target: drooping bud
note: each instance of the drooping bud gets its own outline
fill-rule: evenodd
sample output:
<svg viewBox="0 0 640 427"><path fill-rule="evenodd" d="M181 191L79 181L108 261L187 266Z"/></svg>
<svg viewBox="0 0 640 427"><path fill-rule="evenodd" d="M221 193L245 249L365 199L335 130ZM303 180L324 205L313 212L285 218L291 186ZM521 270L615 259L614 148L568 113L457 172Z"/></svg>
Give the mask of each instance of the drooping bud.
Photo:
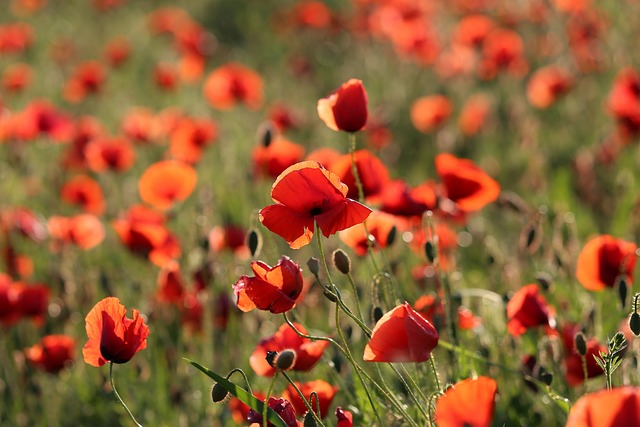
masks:
<svg viewBox="0 0 640 427"><path fill-rule="evenodd" d="M248 248L249 248L252 257L256 257L260 253L262 246L262 238L260 232L257 230L252 228L252 229L248 231L246 239Z"/></svg>
<svg viewBox="0 0 640 427"><path fill-rule="evenodd" d="M630 317L629 320L629 327L632 332L636 337L640 336L640 314L637 312L633 312Z"/></svg>
<svg viewBox="0 0 640 427"><path fill-rule="evenodd" d="M386 241L387 246L391 246L395 240L397 233L397 229L395 225L394 225L389 232L387 236L387 243Z"/></svg>
<svg viewBox="0 0 640 427"><path fill-rule="evenodd" d="M295 351L291 349L285 349L276 355L274 362L274 366L276 369L285 370L291 369L295 364L296 358L297 356Z"/></svg>
<svg viewBox="0 0 640 427"><path fill-rule="evenodd" d="M431 241L427 241L425 244L425 253L427 258L430 263L433 263L436 257L436 250L435 246Z"/></svg>
<svg viewBox="0 0 640 427"><path fill-rule="evenodd" d="M384 313L381 307L380 307L377 306L373 308L373 318L375 323L377 323L384 314Z"/></svg>
<svg viewBox="0 0 640 427"><path fill-rule="evenodd" d="M624 274L620 274L616 279L614 287L617 291L618 296L621 303L621 307L624 309L626 306L626 302L629 286L629 281L628 276Z"/></svg>
<svg viewBox="0 0 640 427"><path fill-rule="evenodd" d="M218 383L215 383L212 388L211 393L211 398L214 403L222 402L226 399L228 395L228 391L222 386Z"/></svg>
<svg viewBox="0 0 640 427"><path fill-rule="evenodd" d="M575 336L574 337L574 343L576 350L579 355L584 356L587 354L587 345L586 338L583 332L577 332Z"/></svg>
<svg viewBox="0 0 640 427"><path fill-rule="evenodd" d="M266 148L270 145L274 138L274 134L275 132L273 127L273 123L270 121L264 121L260 126L257 132L257 136L258 142Z"/></svg>
<svg viewBox="0 0 640 427"><path fill-rule="evenodd" d="M552 277L549 273L543 272L540 272L536 273L535 278L538 283L541 287L542 289L546 291L550 289L552 282Z"/></svg>
<svg viewBox="0 0 640 427"><path fill-rule="evenodd" d="M340 249L336 249L333 253L333 262L336 269L342 273L346 275L350 273L351 269L351 264L350 260L348 256L344 251Z"/></svg>
<svg viewBox="0 0 640 427"><path fill-rule="evenodd" d="M312 274L315 276L317 276L319 272L319 261L316 257L311 257L307 262L307 266Z"/></svg>
<svg viewBox="0 0 640 427"><path fill-rule="evenodd" d="M538 379L542 382L548 386L552 384L553 378L553 374L545 369L542 365L539 369L538 374Z"/></svg>
<svg viewBox="0 0 640 427"><path fill-rule="evenodd" d="M307 412L304 418L303 426L306 427L316 427L317 425L317 423L312 413L311 412Z"/></svg>

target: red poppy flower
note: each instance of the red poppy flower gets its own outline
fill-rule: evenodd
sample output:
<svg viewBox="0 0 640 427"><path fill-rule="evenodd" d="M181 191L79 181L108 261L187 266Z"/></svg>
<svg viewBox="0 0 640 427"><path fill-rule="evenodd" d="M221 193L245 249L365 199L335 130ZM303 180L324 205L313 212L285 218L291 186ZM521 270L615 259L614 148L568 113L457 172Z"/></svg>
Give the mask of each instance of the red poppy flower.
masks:
<svg viewBox="0 0 640 427"><path fill-rule="evenodd" d="M164 215L154 210L141 205L136 205L131 207L123 217L112 222L112 225L123 243L134 253L146 257L157 266L162 267L167 263L178 258L181 253L181 249L178 240L165 226L166 221Z"/></svg>
<svg viewBox="0 0 640 427"><path fill-rule="evenodd" d="M178 73L174 64L166 62L163 62L156 64L156 65L153 71L153 78L156 85L159 88L166 91L171 91L175 89L178 83Z"/></svg>
<svg viewBox="0 0 640 427"><path fill-rule="evenodd" d="M247 312L256 308L276 314L285 312L295 307L297 298L301 295L303 287L302 269L288 257L282 256L277 264L273 268L261 261L253 261L250 265L256 277L243 276L233 285L236 304L241 311Z"/></svg>
<svg viewBox="0 0 640 427"><path fill-rule="evenodd" d="M622 69L617 75L614 81L607 103L608 109L614 116L624 131L634 134L640 132L640 74L630 67Z"/></svg>
<svg viewBox="0 0 640 427"><path fill-rule="evenodd" d="M461 18L454 30L453 39L458 43L472 47L480 47L489 32L495 28L495 24L493 20L486 16L482 15L468 15Z"/></svg>
<svg viewBox="0 0 640 427"><path fill-rule="evenodd" d="M30 84L33 79L33 71L29 65L22 63L16 63L8 66L5 70L2 76L2 87L9 93L16 93L20 92L30 85Z"/></svg>
<svg viewBox="0 0 640 427"><path fill-rule="evenodd" d="M269 119L281 133L291 129L295 129L299 127L302 121L298 112L281 102L276 102L269 107L267 114L268 119Z"/></svg>
<svg viewBox="0 0 640 427"><path fill-rule="evenodd" d="M460 427L464 426L475 427L486 427L490 426L493 419L495 407L495 399L497 391L497 382L491 378L481 376L474 379L468 379L460 381L446 391L444 395L437 400L435 414L437 425L441 427Z"/></svg>
<svg viewBox="0 0 640 427"><path fill-rule="evenodd" d="M492 79L501 71L506 71L510 74L517 77L524 76L528 69L528 64L524 55L524 43L519 34L512 30L508 29L496 28L487 34L484 41L482 49L482 58L479 69L480 76L484 79Z"/></svg>
<svg viewBox="0 0 640 427"><path fill-rule="evenodd" d="M48 225L49 235L53 241L54 245L73 244L84 250L90 249L101 243L105 236L105 231L101 221L95 216L91 214L83 214L71 217L53 216L49 218Z"/></svg>
<svg viewBox="0 0 640 427"><path fill-rule="evenodd" d="M155 163L148 167L140 178L138 185L140 196L142 200L158 209L165 210L169 209L177 202L182 201L191 195L195 187L197 179L197 175L195 169L187 163L177 161L169 160Z"/></svg>
<svg viewBox="0 0 640 427"><path fill-rule="evenodd" d="M272 186L271 197L277 203L261 209L259 219L268 229L284 238L292 249L297 249L309 243L313 235L314 222L316 222L325 237L362 222L369 216L371 209L357 202L346 197L348 190L347 186L341 182L337 175L325 169L318 162L306 161L294 165L285 170L276 180Z"/></svg>
<svg viewBox="0 0 640 427"><path fill-rule="evenodd" d="M56 373L62 370L66 365L74 360L74 355L75 341L72 337L65 335L47 335L41 339L39 343L32 346L24 351L26 359L32 364L41 368L50 373Z"/></svg>
<svg viewBox="0 0 640 427"><path fill-rule="evenodd" d="M32 44L35 37L32 27L25 23L21 22L17 23L13 23L2 25L0 25L0 55L4 53L19 53L27 49Z"/></svg>
<svg viewBox="0 0 640 427"><path fill-rule="evenodd" d="M349 411L342 408L338 406L335 413L337 420L337 427L353 427L353 414Z"/></svg>
<svg viewBox="0 0 640 427"><path fill-rule="evenodd" d="M267 351L274 351L279 352L283 350L288 349L295 351L296 355L295 362L291 370L300 371L309 371L319 360L322 356L324 351L330 343L326 341L312 341L308 339L300 337L297 333L293 331L289 325L284 323L273 336L260 341L250 358L250 365L257 375L270 377L274 375L275 370L266 360ZM296 329L302 333L307 335L307 330L301 325L294 322Z"/></svg>
<svg viewBox="0 0 640 427"><path fill-rule="evenodd" d="M331 11L326 4L320 1L310 0L304 0L294 5L294 6L290 14L290 19L293 25L301 28L308 27L316 29L328 28L332 21L332 16Z"/></svg>
<svg viewBox="0 0 640 427"><path fill-rule="evenodd" d="M288 427L298 427L298 422L296 416L295 409L289 401L283 398L270 397L268 403L269 408L273 409L282 419ZM262 414L251 409L248 414L247 420L252 426L256 424L262 426L263 424L263 419ZM267 426L270 427L274 425L268 421Z"/></svg>
<svg viewBox="0 0 640 427"><path fill-rule="evenodd" d="M438 155L435 160L435 165L437 173L443 182L446 198L454 203L456 209L462 212L473 212L479 210L487 204L494 201L498 198L500 191L500 185L490 177L473 162L470 160L457 158L450 154L444 153Z"/></svg>
<svg viewBox="0 0 640 427"><path fill-rule="evenodd" d="M98 182L86 175L77 175L65 183L61 190L61 198L68 203L80 206L85 212L96 215L102 214L105 210L105 202L102 190Z"/></svg>
<svg viewBox="0 0 640 427"><path fill-rule="evenodd" d="M381 211L398 216L407 217L421 217L425 210L436 208L436 200L435 186L432 182L427 182L412 189L404 180L398 179L386 182L379 193L371 201L378 204Z"/></svg>
<svg viewBox="0 0 640 427"><path fill-rule="evenodd" d="M568 91L572 84L572 79L567 70L555 65L549 65L538 70L532 75L527 83L527 96L529 101L534 107L542 109L547 108L554 103L556 99Z"/></svg>
<svg viewBox="0 0 640 427"><path fill-rule="evenodd" d="M245 229L239 226L233 225L226 225L224 226L216 226L211 229L208 236L209 249L215 253L219 253L225 250L228 250L234 253L238 259L244 259L250 257L249 247L246 244L246 237L247 233Z"/></svg>
<svg viewBox="0 0 640 427"><path fill-rule="evenodd" d="M165 7L161 7L151 12L148 16L148 25L150 30L153 34L172 33L176 31L183 24L191 19L186 11L178 7L172 6Z"/></svg>
<svg viewBox="0 0 640 427"><path fill-rule="evenodd" d="M96 118L89 116L82 116L75 121L75 125L71 134L71 142L64 155L61 164L65 169L84 170L88 167L85 150L89 142L106 134L104 127Z"/></svg>
<svg viewBox="0 0 640 427"><path fill-rule="evenodd" d="M340 130L348 132L356 132L364 128L366 124L368 116L368 97L361 80L351 79L345 83L333 94L327 98L323 98L318 101L317 109L320 119L331 129L336 131Z"/></svg>
<svg viewBox="0 0 640 427"><path fill-rule="evenodd" d="M44 323L44 317L47 311L50 292L49 288L45 285L41 284L29 284L22 282L15 282L10 286L9 297L18 315L18 319L27 317L32 319L36 325L41 325Z"/></svg>
<svg viewBox="0 0 640 427"><path fill-rule="evenodd" d="M618 278L623 275L628 276L630 282L633 282L633 277L636 261L636 256L637 247L635 243L622 240L609 235L601 235L589 241L584 247L578 257L576 272L576 278L586 289L595 291L614 287Z"/></svg>
<svg viewBox="0 0 640 427"><path fill-rule="evenodd" d="M12 287L13 283L11 277L7 274L0 272L0 323L7 325L12 325L20 320L20 314L15 303L15 299L12 294Z"/></svg>
<svg viewBox="0 0 640 427"><path fill-rule="evenodd" d="M629 386L624 386L608 390L603 390L584 395L577 400L571 408L566 425L566 427L607 427L630 426L640 425L640 388Z"/></svg>
<svg viewBox="0 0 640 427"><path fill-rule="evenodd" d="M383 187L389 180L389 173L387 168L381 160L373 154L367 150L359 150L354 153L355 163L362 186L365 199L379 194ZM340 180L348 187L347 197L357 200L359 196L358 190L353 173L351 154L346 154L339 157L332 162L329 169L339 176Z"/></svg>
<svg viewBox="0 0 640 427"><path fill-rule="evenodd" d="M582 360L582 356L578 354L575 348L574 340L572 335L569 345L565 345L566 354L565 357L565 378L568 385L574 387L581 385L585 379L584 370ZM587 339L587 350L585 357L587 368L587 378L593 378L604 374L603 369L596 363L595 356L600 356L600 352L607 352L606 346L602 345L595 339Z"/></svg>
<svg viewBox="0 0 640 427"><path fill-rule="evenodd" d="M123 119L122 124L122 129L125 136L137 143L141 143L143 144L156 141L160 136L158 131L158 127L153 112L146 108L142 107L137 107L130 110Z"/></svg>
<svg viewBox="0 0 640 427"><path fill-rule="evenodd" d="M247 417L251 408L235 396L230 398L227 404L228 407L231 412L231 417L236 425L243 425L247 421ZM259 400L264 401L265 397L263 393L254 390L254 396Z"/></svg>
<svg viewBox="0 0 640 427"><path fill-rule="evenodd" d="M472 311L465 307L461 306L457 309L458 319L458 328L462 330L469 330L474 329L478 327L482 324L482 319L481 319L474 315Z"/></svg>
<svg viewBox="0 0 640 427"><path fill-rule="evenodd" d="M214 143L218 135L218 131L217 127L213 121L205 118L201 119L184 118L179 121L176 127L171 133L170 146L170 153L176 159L187 163L194 164L200 160L206 147Z"/></svg>
<svg viewBox="0 0 640 427"><path fill-rule="evenodd" d="M392 231L396 227L397 219L395 216L378 211L373 211L367 220L367 228L369 235L368 237L364 224L359 224L349 228L340 232L339 236L343 243L352 248L357 255L362 256L366 255L368 248L368 239L372 236L375 242L373 246L374 249L386 248L389 243L389 238Z"/></svg>
<svg viewBox="0 0 640 427"><path fill-rule="evenodd" d="M262 144L257 145L252 151L253 167L255 176L268 176L274 178L281 174L289 167L299 162L303 159L306 150L300 145L292 142L281 136L277 136L266 146Z"/></svg>
<svg viewBox="0 0 640 427"><path fill-rule="evenodd" d="M387 312L375 325L369 342L365 347L363 359L369 362L422 362L428 360L433 349L438 345L438 333L431 323L413 309L407 302Z"/></svg>
<svg viewBox="0 0 640 427"><path fill-rule="evenodd" d="M507 305L508 331L515 336L519 336L523 334L530 328L540 326L549 326L553 323L548 305L543 296L539 294L539 290L537 284L531 284L523 287L516 292Z"/></svg>
<svg viewBox="0 0 640 427"><path fill-rule="evenodd" d="M47 230L45 225L40 217L29 209L19 207L15 207L0 211L0 230L16 231L21 235L28 238L37 243L42 242L47 236Z"/></svg>
<svg viewBox="0 0 640 427"><path fill-rule="evenodd" d="M467 136L472 136L477 134L484 128L491 110L491 103L487 96L483 95L474 95L467 100L462 107L458 119L458 127L463 134Z"/></svg>
<svg viewBox="0 0 640 427"><path fill-rule="evenodd" d="M334 397L338 391L338 387L334 386L323 380L317 380L303 383L294 382L307 400L311 402L315 412L316 406L316 398L311 398L311 393L316 392L320 407L320 414L322 418L326 417ZM301 414L305 414L308 410L305 404L300 396L293 386L289 384L283 393L283 397L291 402L295 409L296 413Z"/></svg>
<svg viewBox="0 0 640 427"><path fill-rule="evenodd" d="M74 126L70 117L51 104L50 101L36 100L29 103L25 109L15 117L15 121L13 127L13 131L16 137L21 140L31 140L41 135L45 135L55 141L60 143L69 141L73 135Z"/></svg>
<svg viewBox="0 0 640 427"><path fill-rule="evenodd" d="M133 145L130 140L123 137L107 138L109 137L99 137L90 141L86 146L84 152L87 164L90 169L95 172L102 172L107 170L111 170L121 172L128 170L133 164L135 160L135 151Z"/></svg>
<svg viewBox="0 0 640 427"><path fill-rule="evenodd" d="M128 39L122 36L117 36L108 42L104 49L104 56L106 60L111 67L116 68L120 67L129 57L131 53L131 47L130 43Z"/></svg>
<svg viewBox="0 0 640 427"><path fill-rule="evenodd" d="M416 129L423 133L429 133L440 127L443 123L447 121L453 111L453 107L448 98L443 95L434 95L418 98L411 106L410 113L411 121Z"/></svg>
<svg viewBox="0 0 640 427"><path fill-rule="evenodd" d="M64 98L69 102L75 103L80 102L88 95L98 93L106 80L106 71L103 65L96 61L87 61L83 63L78 64L73 74L66 84L63 93Z"/></svg>
<svg viewBox="0 0 640 427"><path fill-rule="evenodd" d="M89 338L82 351L86 363L99 368L107 362L122 364L129 361L137 352L146 348L149 330L138 310L133 309L132 319L126 318L126 309L120 302L118 298L112 297L107 297L96 304L85 318L86 324L86 331Z"/></svg>
<svg viewBox="0 0 640 427"><path fill-rule="evenodd" d="M223 110L228 110L234 107L236 103L243 102L250 110L257 110L262 105L263 97L263 81L259 74L252 70L238 63L229 63L214 70L206 79L203 88L205 98L209 104L215 108Z"/></svg>
<svg viewBox="0 0 640 427"><path fill-rule="evenodd" d="M167 302L172 304L181 305L183 301L184 293L184 286L179 264L173 261L164 265L159 272L157 282L158 286L157 299L160 302Z"/></svg>
<svg viewBox="0 0 640 427"><path fill-rule="evenodd" d="M310 161L315 161L321 164L325 168L331 170L331 166L335 160L341 157L341 153L337 150L333 148L327 147L323 147L313 151L306 156L305 160Z"/></svg>

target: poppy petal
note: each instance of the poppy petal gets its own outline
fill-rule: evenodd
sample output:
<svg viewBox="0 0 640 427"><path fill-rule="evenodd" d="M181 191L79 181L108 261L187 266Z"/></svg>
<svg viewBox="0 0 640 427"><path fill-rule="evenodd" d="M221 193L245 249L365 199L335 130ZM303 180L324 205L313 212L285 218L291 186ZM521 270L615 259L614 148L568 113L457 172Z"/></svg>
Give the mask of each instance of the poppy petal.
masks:
<svg viewBox="0 0 640 427"><path fill-rule="evenodd" d="M309 243L313 235L313 228L314 226L313 217L300 214L296 211L284 205L276 204L265 207L260 211L259 218L263 225L273 232L279 235L285 239L292 249L297 249Z"/></svg>

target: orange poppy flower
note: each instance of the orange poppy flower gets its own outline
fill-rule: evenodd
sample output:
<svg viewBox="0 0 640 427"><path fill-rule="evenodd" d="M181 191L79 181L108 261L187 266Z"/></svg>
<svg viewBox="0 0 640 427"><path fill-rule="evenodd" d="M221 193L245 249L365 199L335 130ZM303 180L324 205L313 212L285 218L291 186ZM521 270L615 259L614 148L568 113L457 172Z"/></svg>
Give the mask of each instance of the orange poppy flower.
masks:
<svg viewBox="0 0 640 427"><path fill-rule="evenodd" d="M453 32L453 38L456 42L466 46L475 47L480 47L489 32L495 28L495 22L490 18L483 15L468 15L460 19Z"/></svg>
<svg viewBox="0 0 640 427"><path fill-rule="evenodd" d="M352 79L342 84L336 92L327 98L323 98L318 101L317 109L320 119L331 129L337 131L356 132L364 128L366 124L368 116L368 97L361 80Z"/></svg>
<svg viewBox="0 0 640 427"><path fill-rule="evenodd" d="M311 393L316 392L320 408L320 414L321 418L326 417L334 397L338 391L338 387L334 386L323 380L316 380L304 383L294 382L307 400L311 402L315 412L316 406L316 397L311 398ZM300 395L290 383L282 395L286 399L290 401L298 414L305 414L308 410Z"/></svg>
<svg viewBox="0 0 640 427"><path fill-rule="evenodd" d="M131 45L128 39L122 36L117 36L108 42L105 47L103 56L104 56L107 62L111 67L116 68L120 67L129 57L131 53Z"/></svg>
<svg viewBox="0 0 640 427"><path fill-rule="evenodd" d="M177 88L178 82L178 73L176 67L173 63L166 62L162 62L155 65L153 72L153 79L157 87L162 90L167 91L172 91Z"/></svg>
<svg viewBox="0 0 640 427"><path fill-rule="evenodd" d="M437 173L443 182L445 197L454 203L456 209L462 212L473 212L479 210L487 204L494 201L498 198L500 191L500 185L490 177L473 162L470 160L457 158L450 154L444 153L438 155L435 160L435 165ZM439 205L442 207L442 200Z"/></svg>
<svg viewBox="0 0 640 427"><path fill-rule="evenodd" d="M120 302L118 298L112 297L107 297L96 304L85 318L88 340L82 351L85 362L92 366L99 367L108 362L121 364L129 361L137 352L146 348L149 329L137 309L133 309L132 319L126 318L126 309Z"/></svg>
<svg viewBox="0 0 640 427"><path fill-rule="evenodd" d="M105 202L102 190L98 182L86 175L77 175L65 183L61 190L61 198L66 202L81 207L85 212L97 215L102 214L105 210Z"/></svg>
<svg viewBox="0 0 640 427"><path fill-rule="evenodd" d="M200 54L186 53L179 58L177 65L177 71L179 80L188 83L197 83L203 75L206 63L206 58Z"/></svg>
<svg viewBox="0 0 640 427"><path fill-rule="evenodd" d="M5 70L2 76L2 87L9 93L16 93L20 92L30 85L30 84L33 79L33 73L32 69L29 65L22 63L16 63L8 66Z"/></svg>
<svg viewBox="0 0 640 427"><path fill-rule="evenodd" d="M27 49L33 42L35 38L34 32L31 26L23 22L19 22L17 23L11 23L3 25L0 25L0 55L3 54L19 53Z"/></svg>
<svg viewBox="0 0 640 427"><path fill-rule="evenodd" d="M153 112L147 108L141 107L137 107L130 110L123 119L122 124L122 130L125 136L137 143L146 144L144 143L156 142L161 136L159 133L158 124L155 119Z"/></svg>
<svg viewBox="0 0 640 427"><path fill-rule="evenodd" d="M99 137L90 141L85 147L84 152L87 164L90 169L95 172L102 172L108 170L119 172L127 171L133 164L135 160L135 152L134 147L130 140L123 137L116 137L112 138L106 137Z"/></svg>
<svg viewBox="0 0 640 427"><path fill-rule="evenodd" d="M24 350L26 359L32 364L41 368L50 373L56 373L62 370L66 365L74 360L75 341L72 337L65 335L48 335L41 338L40 342Z"/></svg>
<svg viewBox="0 0 640 427"><path fill-rule="evenodd" d="M572 79L567 70L555 65L549 65L534 72L527 83L527 96L529 101L534 107L542 109L547 108L554 103L556 99L568 91L571 87L572 83Z"/></svg>
<svg viewBox="0 0 640 427"><path fill-rule="evenodd" d="M438 333L432 324L414 310L407 302L396 307L382 316L375 325L369 342L366 346L364 351L363 360L370 362L423 362L429 359L432 350L438 345Z"/></svg>
<svg viewBox="0 0 640 427"><path fill-rule="evenodd" d="M289 325L284 323L273 336L260 341L250 358L250 365L257 375L271 377L275 374L275 369L266 360L267 351L274 351L279 352L283 350L288 349L295 351L296 355L295 362L291 369L297 371L309 371L319 360L322 356L324 351L329 345L329 341L312 341L308 339L300 337L297 333L293 331ZM296 329L306 335L308 331L301 325L294 322Z"/></svg>
<svg viewBox="0 0 640 427"><path fill-rule="evenodd" d="M447 121L453 111L453 107L448 98L443 95L433 95L419 98L411 105L410 113L411 121L416 129L423 133L429 133L438 128Z"/></svg>
<svg viewBox="0 0 640 427"><path fill-rule="evenodd" d="M295 307L297 298L301 295L303 287L302 269L287 256L282 256L277 264L273 268L261 261L253 261L250 265L256 277L243 276L233 285L236 305L243 311L247 312L256 308L276 314L285 312Z"/></svg>
<svg viewBox="0 0 640 427"><path fill-rule="evenodd" d="M396 227L397 219L395 216L378 211L373 211L367 220L367 227L369 234L374 240L373 248L378 249L387 247L389 243L389 238L392 231ZM343 243L352 248L357 255L362 256L366 255L368 248L368 238L367 233L363 224L359 224L339 232L339 236Z"/></svg>
<svg viewBox="0 0 640 427"><path fill-rule="evenodd" d="M290 15L290 18L293 24L301 28L307 27L316 29L320 29L329 27L332 21L332 15L331 11L326 4L320 1L310 0L304 0L294 5Z"/></svg>
<svg viewBox="0 0 640 427"><path fill-rule="evenodd" d="M508 330L511 335L518 336L523 334L530 328L540 326L551 326L553 323L550 311L545 298L539 294L539 287L535 284L531 284L523 287L514 294L507 305Z"/></svg>
<svg viewBox="0 0 640 427"><path fill-rule="evenodd" d="M158 287L157 296L157 300L160 302L166 302L172 304L181 305L183 301L185 291L183 281L179 264L175 260L164 265L159 272L157 280Z"/></svg>
<svg viewBox="0 0 640 427"><path fill-rule="evenodd" d="M462 107L458 119L458 126L463 135L472 136L477 134L484 128L491 111L491 103L487 96L483 95L474 95L467 100Z"/></svg>
<svg viewBox="0 0 640 427"><path fill-rule="evenodd" d="M24 254L20 254L16 252L14 245L10 243L1 250L2 256L4 260L6 272L13 277L28 278L33 274L34 269L33 260L28 256Z"/></svg>
<svg viewBox="0 0 640 427"><path fill-rule="evenodd" d="M175 32L178 28L186 22L191 20L191 19L186 11L178 7L171 6L157 8L148 15L148 24L150 31L154 34L171 33Z"/></svg>
<svg viewBox="0 0 640 427"><path fill-rule="evenodd" d="M203 88L205 98L209 104L215 108L222 110L228 110L234 107L239 102L244 103L250 110L257 110L262 105L263 97L263 81L259 74L252 70L240 64L231 62L212 71L206 79Z"/></svg>
<svg viewBox="0 0 640 427"><path fill-rule="evenodd" d="M371 209L347 197L348 189L346 185L342 183L337 175L323 168L318 162L306 161L294 165L285 170L276 180L272 186L271 197L277 203L266 207L260 211L259 218L263 225L286 240L292 249L297 249L309 243L313 235L314 224L316 222L325 237L362 222L369 216Z"/></svg>
<svg viewBox="0 0 640 427"><path fill-rule="evenodd" d="M257 145L252 151L253 167L255 176L262 176L277 177L289 167L301 161L305 153L304 147L294 143L278 135L266 146L262 144Z"/></svg>
<svg viewBox="0 0 640 427"><path fill-rule="evenodd" d="M96 61L88 61L78 64L72 76L67 82L63 91L64 98L69 102L76 103L80 102L88 95L98 93L101 89L106 79L106 71L103 65Z"/></svg>
<svg viewBox="0 0 640 427"><path fill-rule="evenodd" d="M216 125L212 120L205 118L199 119L185 118L180 119L175 129L171 133L169 150L172 156L176 159L187 163L194 164L200 160L207 146L211 145L216 141L218 134L218 130Z"/></svg>
<svg viewBox="0 0 640 427"><path fill-rule="evenodd" d="M101 243L105 236L105 231L101 221L95 215L89 214L82 214L73 217L53 216L49 218L48 223L49 234L53 241L54 245L54 250L58 247L64 244L73 244L84 250L90 249Z"/></svg>
<svg viewBox="0 0 640 427"><path fill-rule="evenodd" d="M630 282L633 282L633 276L637 257L636 252L638 248L635 243L622 240L609 235L601 235L589 241L583 248L578 257L576 272L576 278L586 289L595 291L614 287L618 278L622 275L628 276Z"/></svg>
<svg viewBox="0 0 640 427"><path fill-rule="evenodd" d="M147 168L139 180L138 187L140 194L142 200L158 209L165 210L169 209L176 203L184 200L191 195L195 187L197 179L197 175L195 169L187 163L171 160L157 162Z"/></svg>
<svg viewBox="0 0 640 427"><path fill-rule="evenodd" d="M604 427L633 426L640 425L640 387L623 386L609 390L602 390L582 396L574 404L571 408L566 425L566 427Z"/></svg>
<svg viewBox="0 0 640 427"><path fill-rule="evenodd" d="M517 77L521 77L525 75L528 69L528 64L524 55L524 43L520 35L514 31L509 29L496 28L487 34L484 41L482 51L482 57L479 69L479 73L482 78L487 80L492 79L501 71L506 71L510 74Z"/></svg>
<svg viewBox="0 0 640 427"><path fill-rule="evenodd" d="M363 149L355 152L354 155L356 165L362 186L365 199L369 198L378 194L389 180L389 173L387 168L381 160L369 151ZM347 186L349 190L346 196L355 200L357 200L359 196L358 190L353 173L351 155L345 154L334 160L330 166L330 170L339 176L340 180Z"/></svg>
<svg viewBox="0 0 640 427"><path fill-rule="evenodd" d="M497 391L497 382L491 378L481 376L474 379L468 379L460 381L446 391L444 395L437 400L435 414L436 420L438 427L460 427L464 426L475 427L486 427L490 426L493 419L495 408L495 399Z"/></svg>

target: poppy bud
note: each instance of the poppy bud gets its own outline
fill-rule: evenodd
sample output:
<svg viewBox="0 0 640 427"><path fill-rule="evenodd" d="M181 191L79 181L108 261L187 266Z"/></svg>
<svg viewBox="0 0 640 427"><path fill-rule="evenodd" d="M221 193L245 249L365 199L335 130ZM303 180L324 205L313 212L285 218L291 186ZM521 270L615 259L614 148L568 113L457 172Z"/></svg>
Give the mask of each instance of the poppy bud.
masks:
<svg viewBox="0 0 640 427"><path fill-rule="evenodd" d="M636 312L633 312L630 317L629 320L629 327L632 332L636 337L640 335L640 314Z"/></svg>
<svg viewBox="0 0 640 427"><path fill-rule="evenodd" d="M615 285L621 305L623 309L626 307L626 300L629 286L628 285L628 276L624 274L620 274L615 281Z"/></svg>
<svg viewBox="0 0 640 427"><path fill-rule="evenodd" d="M374 322L376 322L377 323L384 314L381 308L382 307L374 307L373 310L373 316Z"/></svg>
<svg viewBox="0 0 640 427"><path fill-rule="evenodd" d="M304 418L303 426L306 427L315 427L318 425L317 424L313 415L311 412L307 412L307 413Z"/></svg>
<svg viewBox="0 0 640 427"><path fill-rule="evenodd" d="M351 264L350 260L348 256L345 252L340 249L338 249L333 252L333 263L337 270L346 275L350 273L351 269Z"/></svg>
<svg viewBox="0 0 640 427"><path fill-rule="evenodd" d="M291 369L295 365L296 357L297 356L295 351L291 349L286 349L275 355L274 366L276 369L285 370Z"/></svg>
<svg viewBox="0 0 640 427"><path fill-rule="evenodd" d="M228 395L228 391L222 386L218 383L215 383L211 391L211 398L214 403L216 403L224 401Z"/></svg>
<svg viewBox="0 0 640 427"><path fill-rule="evenodd" d="M319 272L319 261L316 257L311 257L307 262L307 266L312 274L315 276L317 276Z"/></svg>
<svg viewBox="0 0 640 427"><path fill-rule="evenodd" d="M391 229L387 237L387 243L386 241L387 246L388 246L392 245L395 240L396 235L397 233L397 229L395 225L391 228Z"/></svg>
<svg viewBox="0 0 640 427"><path fill-rule="evenodd" d="M539 248L541 240L541 229L537 221L532 221L526 225L521 232L519 242L520 250L529 254L532 254Z"/></svg>
<svg viewBox="0 0 640 427"><path fill-rule="evenodd" d="M257 134L258 140L260 144L266 148L270 145L273 140L274 136L274 132L273 125L270 121L266 121L259 128Z"/></svg>
<svg viewBox="0 0 640 427"><path fill-rule="evenodd" d="M552 279L551 275L545 272L538 272L535 276L535 278L538 283L542 288L542 289L546 291L550 288L552 283Z"/></svg>
<svg viewBox="0 0 640 427"><path fill-rule="evenodd" d="M574 337L574 343L576 350L579 355L584 356L587 354L587 346L586 339L584 333L580 332L578 332Z"/></svg>
<svg viewBox="0 0 640 427"><path fill-rule="evenodd" d="M333 94L329 97L318 100L317 110L320 118L330 129L338 131L356 132L364 128L368 117L368 99L366 91L361 81L356 79L352 79L345 83Z"/></svg>
<svg viewBox="0 0 640 427"><path fill-rule="evenodd" d="M262 245L262 239L261 235L258 230L254 229L250 229L247 235L247 246L249 247L252 257L256 257L260 252Z"/></svg>
<svg viewBox="0 0 640 427"><path fill-rule="evenodd" d="M553 379L553 375L552 373L547 371L544 367L540 367L539 370L538 374L538 378L540 381L548 386L552 383Z"/></svg>
<svg viewBox="0 0 640 427"><path fill-rule="evenodd" d="M433 263L436 257L436 249L434 245L431 241L427 241L425 244L425 253L429 262Z"/></svg>

